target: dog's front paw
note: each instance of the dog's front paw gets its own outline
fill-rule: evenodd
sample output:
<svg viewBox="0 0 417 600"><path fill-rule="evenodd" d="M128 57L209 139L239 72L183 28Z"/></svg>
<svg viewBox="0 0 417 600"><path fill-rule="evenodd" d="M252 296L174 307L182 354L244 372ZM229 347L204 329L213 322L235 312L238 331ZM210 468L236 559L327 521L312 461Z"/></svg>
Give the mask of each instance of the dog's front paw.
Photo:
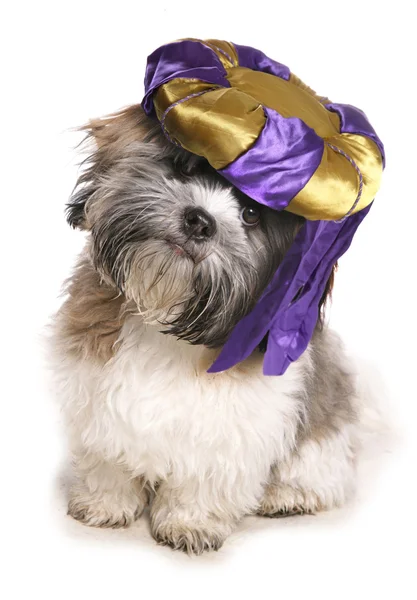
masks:
<svg viewBox="0 0 417 600"><path fill-rule="evenodd" d="M308 493L298 489L294 488L290 485L278 483L269 485L266 489L257 513L262 516L274 517L275 518L307 514L312 514L321 508L316 495L312 492Z"/></svg>
<svg viewBox="0 0 417 600"><path fill-rule="evenodd" d="M199 508L194 505L180 505L175 508L161 501L161 496L156 498L151 510L151 526L152 534L156 541L163 545L167 545L176 550L181 550L191 555L199 555L206 551L218 551L234 528L234 521L220 518L212 514L208 515L201 512Z"/></svg>
<svg viewBox="0 0 417 600"><path fill-rule="evenodd" d="M124 528L130 525L140 516L140 512L129 510L122 510L118 508L111 509L101 502L72 499L68 505L68 514L76 520L81 522L87 526L105 528Z"/></svg>
<svg viewBox="0 0 417 600"><path fill-rule="evenodd" d="M83 486L78 485L73 488L70 500L68 506L68 514L77 520L88 526L106 528L125 528L132 524L142 513L147 503L147 494L145 490L141 490L140 493L131 493L123 496L115 495L110 492L98 492L93 494L86 490Z"/></svg>
<svg viewBox="0 0 417 600"><path fill-rule="evenodd" d="M220 505L218 493L211 495L212 490L208 489L204 490L196 488L195 481L188 481L182 485L171 486L168 482L163 482L157 491L151 506L151 532L156 541L163 545L167 545L176 550L186 551L190 555L200 555L206 551L219 550L225 540L232 532L237 521L228 504ZM195 498L200 495L204 497L204 502L196 503Z"/></svg>
<svg viewBox="0 0 417 600"><path fill-rule="evenodd" d="M222 546L224 541L230 532L230 528L220 525L214 526L212 523L186 522L174 518L160 522L158 526L152 528L152 533L156 541L160 544L167 545L176 550L181 550L191 555L199 555L206 551L217 551Z"/></svg>

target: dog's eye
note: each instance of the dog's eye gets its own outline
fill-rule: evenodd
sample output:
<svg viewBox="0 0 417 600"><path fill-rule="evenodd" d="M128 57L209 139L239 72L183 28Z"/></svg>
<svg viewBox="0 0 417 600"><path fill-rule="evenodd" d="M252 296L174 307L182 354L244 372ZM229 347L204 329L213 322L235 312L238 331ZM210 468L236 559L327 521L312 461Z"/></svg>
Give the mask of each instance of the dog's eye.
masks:
<svg viewBox="0 0 417 600"><path fill-rule="evenodd" d="M257 208L251 207L246 207L242 209L240 217L242 222L246 226L253 226L257 225L260 219L260 212Z"/></svg>

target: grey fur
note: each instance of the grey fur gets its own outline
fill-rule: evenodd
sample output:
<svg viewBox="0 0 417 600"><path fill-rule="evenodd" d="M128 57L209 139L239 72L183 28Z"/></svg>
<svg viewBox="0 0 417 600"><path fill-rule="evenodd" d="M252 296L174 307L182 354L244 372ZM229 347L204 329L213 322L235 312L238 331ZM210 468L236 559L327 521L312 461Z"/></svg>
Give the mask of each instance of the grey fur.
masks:
<svg viewBox="0 0 417 600"><path fill-rule="evenodd" d="M355 396L356 384L354 375L349 369L350 364L346 359L344 349L338 336L328 329L317 327L310 344L310 350L311 362L305 366L304 376L306 385L302 400L305 408L305 417L302 421L299 431L299 442L306 438L319 440L327 435L337 432L347 423L354 423L357 419L357 414L351 399Z"/></svg>
<svg viewBox="0 0 417 600"><path fill-rule="evenodd" d="M192 279L190 288L159 318L164 331L195 344L202 344L214 348L222 345L237 322L251 310L273 275L292 241L302 219L287 212L280 213L259 205L226 182L204 159L200 159L167 143L150 120L145 141L137 141L116 151L98 151L92 155L87 169L80 179L68 208L68 218L72 225L86 227L91 230L93 245L93 260L96 267L103 275L112 280L121 292L126 293L134 271L146 270L157 254L159 262L154 280L148 283L147 291L164 279L171 278L171 286L186 276ZM197 196L205 191L209 193L224 190L234 196L237 216L240 207L257 206L261 212L260 224L254 227L247 227L237 218L216 216L216 233L207 240L195 240L187 236L184 226L184 214L188 209L199 206ZM192 258L194 264L191 272L184 273L184 266L171 252L163 254L166 242L178 245Z"/></svg>

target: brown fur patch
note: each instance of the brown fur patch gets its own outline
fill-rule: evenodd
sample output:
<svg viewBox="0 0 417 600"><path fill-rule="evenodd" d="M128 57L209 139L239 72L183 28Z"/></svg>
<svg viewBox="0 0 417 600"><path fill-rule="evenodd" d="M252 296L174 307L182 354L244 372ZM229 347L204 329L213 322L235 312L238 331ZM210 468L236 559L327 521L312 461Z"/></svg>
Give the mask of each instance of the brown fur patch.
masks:
<svg viewBox="0 0 417 600"><path fill-rule="evenodd" d="M67 292L69 296L58 313L58 321L61 337L66 353L75 355L79 359L94 359L104 364L113 356L117 348L117 340L124 321L129 312L126 306L126 301L123 295L118 293L117 289L102 281L99 275L94 269L89 259L83 257L77 266L74 273L67 286Z"/></svg>
<svg viewBox="0 0 417 600"><path fill-rule="evenodd" d="M93 119L79 130L86 131L88 135L93 137L99 150L114 151L112 152L122 151L133 142L143 140L149 130L151 121L144 113L140 105L134 105L102 118Z"/></svg>

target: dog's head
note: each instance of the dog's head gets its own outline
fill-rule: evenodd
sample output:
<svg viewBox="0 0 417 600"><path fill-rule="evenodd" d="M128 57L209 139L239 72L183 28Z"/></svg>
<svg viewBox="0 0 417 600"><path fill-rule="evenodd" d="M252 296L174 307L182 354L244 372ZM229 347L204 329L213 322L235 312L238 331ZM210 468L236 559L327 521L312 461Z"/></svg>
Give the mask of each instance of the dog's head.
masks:
<svg viewBox="0 0 417 600"><path fill-rule="evenodd" d="M195 344L218 347L224 343L236 323L251 310L273 275L303 222L301 218L284 211L277 212L255 202L228 183L204 160L178 148L165 138L157 121L145 116L140 106L134 106L111 117L92 122L86 127L89 137L94 139L95 149L87 160L67 209L68 222L73 226L88 230L91 234L92 259L98 271L136 305L147 321L163 324L165 331Z"/></svg>

